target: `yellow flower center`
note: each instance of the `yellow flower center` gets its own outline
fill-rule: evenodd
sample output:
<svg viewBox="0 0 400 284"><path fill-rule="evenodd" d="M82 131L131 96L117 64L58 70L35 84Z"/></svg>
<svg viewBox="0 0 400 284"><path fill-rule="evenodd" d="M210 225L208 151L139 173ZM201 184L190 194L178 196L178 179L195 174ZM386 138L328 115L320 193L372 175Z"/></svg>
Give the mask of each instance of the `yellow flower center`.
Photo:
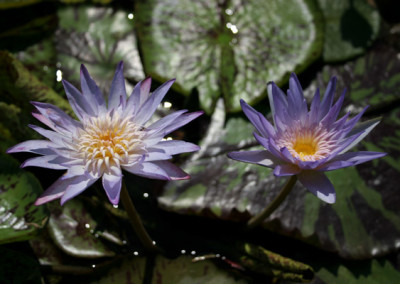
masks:
<svg viewBox="0 0 400 284"><path fill-rule="evenodd" d="M139 159L146 152L142 140L144 133L139 126L135 125L129 118L120 118L118 114L111 115L107 113L105 116L97 117L92 117L84 122L84 128L79 132L79 136L76 147L81 156L84 160L86 170L100 175L105 172L109 173L113 166L120 167L120 165L132 164Z"/></svg>
<svg viewBox="0 0 400 284"><path fill-rule="evenodd" d="M335 149L337 141L331 138L334 133L328 131L324 128L320 126L307 127L300 125L294 125L277 135L275 142L279 149L286 148L292 155L294 157L302 161L316 161L326 157Z"/></svg>
<svg viewBox="0 0 400 284"><path fill-rule="evenodd" d="M301 160L304 160L305 156L309 156L314 155L317 151L316 142L311 139L298 139L294 144L293 149L298 155Z"/></svg>

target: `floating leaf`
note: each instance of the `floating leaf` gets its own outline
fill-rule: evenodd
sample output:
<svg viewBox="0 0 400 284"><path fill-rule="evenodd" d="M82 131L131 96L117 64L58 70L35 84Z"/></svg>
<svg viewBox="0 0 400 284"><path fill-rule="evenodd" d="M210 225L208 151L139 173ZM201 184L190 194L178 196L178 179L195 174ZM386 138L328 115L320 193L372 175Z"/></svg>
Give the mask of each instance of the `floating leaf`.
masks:
<svg viewBox="0 0 400 284"><path fill-rule="evenodd" d="M322 10L325 20L325 37L323 55L324 60L328 62L337 61L343 61L363 53L372 43L376 39L378 35L380 24L380 19L378 11L371 6L366 0L338 0L333 2L328 0L317 0Z"/></svg>
<svg viewBox="0 0 400 284"><path fill-rule="evenodd" d="M400 215L397 179L399 168L400 133L393 130L399 128L400 118L398 105L392 104L383 108L375 108L386 101L390 102L398 98L398 70L400 63L394 52L379 48L363 59L359 59L342 67L333 67L317 76L326 82L332 73L339 75L339 81L350 90L350 99L354 97L353 90L369 90L363 100L357 98L351 106L358 110L358 106L367 102L373 104L370 114L378 114L377 109L395 109L385 115L381 123L364 141L357 149L387 152L388 156L378 160L349 168L326 173L337 190L337 202L333 205L325 204L297 183L285 201L281 205L264 223L264 227L277 232L295 237L330 251L334 251L347 258L369 258L380 255L384 255L397 250L400 238ZM164 209L185 214L196 214L232 220L246 221L266 207L278 193L284 182L283 178L275 178L270 169L254 165L232 161L226 157L226 153L233 150L250 149L254 146L246 137L255 128L244 118L229 118L224 128L224 111L215 111L209 132L202 144L202 150L186 163L185 170L193 175L191 180L178 183L171 183L159 199L159 203ZM387 63L386 72L376 73L374 63L380 60ZM359 70L369 70L374 69L364 74ZM370 91L370 83L375 87ZM241 132L237 129L248 129ZM373 84L379 80L378 86Z"/></svg>
<svg viewBox="0 0 400 284"><path fill-rule="evenodd" d="M57 207L53 208L49 222L49 231L52 238L58 247L62 249L67 254L78 257L91 258L96 258L115 255L113 251L103 244L94 231L97 225L85 207L83 203L76 199L72 199L61 207Z"/></svg>
<svg viewBox="0 0 400 284"><path fill-rule="evenodd" d="M372 261L361 263L356 263L345 265L341 265L339 264L334 267L322 268L317 272L317 276L323 283L338 284L346 283L347 284L368 284L391 283L396 283L400 277L400 272L393 267L389 261L385 260L372 260Z"/></svg>
<svg viewBox="0 0 400 284"><path fill-rule="evenodd" d="M177 87L187 96L194 87L198 89L201 107L209 113L213 110L219 97L223 95L227 111L239 111L239 98L252 102L260 100L265 94L266 81L274 80L279 83L284 83L292 71L301 71L319 56L322 46L321 16L313 1L304 0L276 1L267 4L262 1L204 1L182 1L172 0L166 1L153 0L137 2L137 27L139 42L143 57L144 68L147 74L162 81L173 77L177 78Z"/></svg>
<svg viewBox="0 0 400 284"><path fill-rule="evenodd" d="M249 283L242 279L237 279L224 270L220 269L212 262L208 260L193 263L191 257L183 256L176 259L168 259L158 255L155 260L151 283L178 283L182 284L201 283L214 284L224 283L228 284L233 283ZM143 283L145 276L145 265L146 259L142 257L133 257L129 258L125 258L121 263L120 266L112 269L103 277L99 280L90 283L119 283L123 284L134 283Z"/></svg>
<svg viewBox="0 0 400 284"><path fill-rule="evenodd" d="M0 77L0 118L3 131L10 133L10 137L17 141L20 141L32 138L34 131L28 131L27 125L30 123L35 123L38 121L32 117L31 112L33 108L29 101L38 101L50 103L55 105L67 112L69 114L73 113L67 101L56 93L49 87L45 85L26 69L20 61L16 60L13 55L6 51L0 51ZM12 145L7 143L6 148Z"/></svg>
<svg viewBox="0 0 400 284"><path fill-rule="evenodd" d="M133 23L128 17L128 13L120 10L116 11L110 8L96 7L79 6L75 7L64 7L58 11L60 22L60 26L56 33L56 45L58 52L58 57L63 77L78 86L80 81L78 71L82 62L89 69L91 74L102 90L104 95L108 94L115 70L115 66L122 60L124 61L124 76L134 81L138 81L143 79L144 75L138 51L136 47L136 38L133 29Z"/></svg>
<svg viewBox="0 0 400 284"><path fill-rule="evenodd" d="M20 241L29 239L36 235L37 231L45 226L49 215L46 206L38 207L33 204L42 191L40 184L33 175L19 168L18 163L8 155L0 154L0 161L0 243L6 243Z"/></svg>

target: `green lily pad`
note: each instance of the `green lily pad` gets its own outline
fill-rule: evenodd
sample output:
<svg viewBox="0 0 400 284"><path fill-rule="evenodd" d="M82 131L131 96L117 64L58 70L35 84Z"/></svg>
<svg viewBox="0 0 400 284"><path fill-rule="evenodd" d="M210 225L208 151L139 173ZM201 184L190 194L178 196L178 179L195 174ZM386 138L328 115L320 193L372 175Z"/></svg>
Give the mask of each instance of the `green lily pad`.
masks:
<svg viewBox="0 0 400 284"><path fill-rule="evenodd" d="M343 265L337 265L334 267L326 268L322 268L317 272L317 276L323 283L338 284L344 283L353 284L368 284L391 283L396 283L400 277L400 272L392 266L390 262L386 260L373 260L366 263L362 263Z"/></svg>
<svg viewBox="0 0 400 284"><path fill-rule="evenodd" d="M325 37L323 54L323 58L326 62L343 61L361 54L368 48L377 37L379 32L380 22L379 12L374 8L366 0L339 0L334 2L327 0L317 0L322 10L325 20Z"/></svg>
<svg viewBox="0 0 400 284"><path fill-rule="evenodd" d="M394 129L399 129L400 115L398 105L390 104L389 112L380 113L381 108L374 108L386 100L391 101L398 93L396 71L400 64L393 51L386 61L391 63L386 69L391 72L377 72L355 73L362 58L343 67L332 67L332 73L339 75L339 82L348 86L350 99L355 85L359 89L368 89L371 80L381 82L372 93L363 100L358 99L350 104L357 110L366 100L373 105L370 112L365 116L383 114L384 118L374 131L358 146L358 150L369 150L387 152L389 156L354 167L326 173L336 189L338 199L334 205L325 204L297 183L287 198L280 206L262 225L267 229L297 238L347 258L369 258L394 252L398 249L400 237L400 217L397 176L399 171L400 155L400 133ZM159 198L159 203L162 208L183 214L194 214L244 222L265 208L278 193L286 179L274 177L270 169L250 164L233 161L226 157L227 152L236 150L263 149L254 142L250 133L254 128L246 119L237 117L225 120L225 111L217 110L213 116L209 131L202 144L202 148L183 168L193 176L190 180L170 184ZM367 55L365 59L365 71L379 59ZM326 71L316 76L326 83L329 77ZM388 49L383 49L382 58L386 58Z"/></svg>
<svg viewBox="0 0 400 284"><path fill-rule="evenodd" d="M152 281L147 283L181 283L179 284L206 283L214 284L224 283L228 284L233 283L249 283L246 281L238 277L234 277L227 272L219 268L210 260L200 261L193 264L192 257L184 256L174 259L168 259L161 256L156 256L152 277ZM119 266L113 268L103 277L97 281L94 281L90 283L122 283L143 283L143 279L145 278L145 267L146 259L142 257L133 257L129 258L126 258L121 262Z"/></svg>
<svg viewBox="0 0 400 284"><path fill-rule="evenodd" d="M133 29L134 14L119 10L115 11L111 8L81 6L71 7L67 6L58 10L59 22L59 27L56 33L56 46L58 53L59 69L62 73L62 77L66 79L75 85L79 85L80 79L79 72L82 62L87 67L91 75L99 85L104 94L108 94L115 71L115 67L122 59L124 62L124 76L135 82L141 80L145 77L136 44L136 38ZM128 90L133 88L127 80Z"/></svg>
<svg viewBox="0 0 400 284"><path fill-rule="evenodd" d="M39 207L35 206L34 202L41 193L42 189L40 184L33 175L19 168L18 164L14 159L7 155L1 154L0 159L0 243L7 243L25 240L29 239L36 235L39 230L44 227L49 215L47 208L45 206Z"/></svg>
<svg viewBox="0 0 400 284"><path fill-rule="evenodd" d="M179 1L175 0L167 1L151 0L153 1L139 1L136 6L137 18L136 24L145 72L161 81L175 77L177 81L175 87L188 96L195 87L198 91L201 107L208 113L212 112L219 97L223 96L227 111L238 111L240 97L252 103L259 100L265 96L266 82L273 80L279 83L285 83L291 71L300 72L319 56L322 46L321 14L312 1L305 0L275 1L267 4L261 0L257 1Z"/></svg>
<svg viewBox="0 0 400 284"><path fill-rule="evenodd" d="M58 247L67 254L77 257L90 258L96 258L109 256L113 256L116 254L106 246L99 238L95 231L97 224L87 210L82 202L76 199L72 199L61 207L58 206L53 208L49 222L49 228L50 236Z"/></svg>
<svg viewBox="0 0 400 284"><path fill-rule="evenodd" d="M52 37L49 37L29 47L23 51L18 52L15 57L22 62L26 69L27 69L37 78L43 83L50 87L54 88L56 84L56 53L54 42Z"/></svg>
<svg viewBox="0 0 400 284"><path fill-rule="evenodd" d="M20 142L34 137L34 131L29 131L27 125L31 123L37 124L37 120L31 115L33 108L29 101L38 101L50 103L57 106L72 116L72 110L68 102L62 97L53 91L52 89L41 82L31 73L10 53L6 51L0 51L0 78L0 110L1 131L7 135L4 137L9 137L5 143L0 143L1 146L5 148L10 147L14 141Z"/></svg>

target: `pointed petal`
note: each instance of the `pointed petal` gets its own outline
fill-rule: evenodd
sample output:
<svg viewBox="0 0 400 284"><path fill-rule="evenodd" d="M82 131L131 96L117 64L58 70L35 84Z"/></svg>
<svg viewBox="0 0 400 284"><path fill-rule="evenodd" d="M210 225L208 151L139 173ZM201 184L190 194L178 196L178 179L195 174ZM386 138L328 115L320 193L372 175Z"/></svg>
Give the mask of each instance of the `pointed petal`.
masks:
<svg viewBox="0 0 400 284"><path fill-rule="evenodd" d="M140 163L130 166L122 166L123 169L133 174L147 178L154 179L166 180L170 180L169 176L168 175L162 168L155 164L151 162L143 162L145 163Z"/></svg>
<svg viewBox="0 0 400 284"><path fill-rule="evenodd" d="M68 99L72 108L77 116L82 120L83 117L87 115L92 116L96 115L97 113L95 110L96 106L92 106L96 104L94 103L96 102L91 101L80 93L80 91L67 81L66 80L62 80L63 85Z"/></svg>
<svg viewBox="0 0 400 284"><path fill-rule="evenodd" d="M54 151L50 148L54 148L58 145L53 142L45 140L29 140L20 143L8 149L6 152L7 153L29 152L44 155L49 155L54 154Z"/></svg>
<svg viewBox="0 0 400 284"><path fill-rule="evenodd" d="M314 171L303 171L297 175L300 182L312 193L325 202L330 203L330 204L335 203L336 199L336 195L335 190L332 184L329 180L323 173Z"/></svg>
<svg viewBox="0 0 400 284"><path fill-rule="evenodd" d="M360 124L351 131L350 131L348 135L350 135L357 136L355 140L353 140L351 144L350 144L342 150L341 149L340 154L347 152L349 150L357 144L372 131L373 128L377 126L380 122L379 118L375 119L373 119ZM352 134L354 133L359 133L357 134Z"/></svg>
<svg viewBox="0 0 400 284"><path fill-rule="evenodd" d="M286 121L287 117L285 117L283 110L287 110L288 106L288 102L287 101L286 96L280 88L276 86L276 84L272 82L269 82L267 86L269 100L273 119L274 119L275 128L277 127L277 123L276 119L277 117L282 121Z"/></svg>
<svg viewBox="0 0 400 284"><path fill-rule="evenodd" d="M333 159L321 167L318 168L318 170L325 171L333 170L350 166L354 166L371 160L383 157L387 155L387 153L376 152L366 151L360 151L358 152L348 152L337 156Z"/></svg>
<svg viewBox="0 0 400 284"><path fill-rule="evenodd" d="M261 113L257 112L255 109L250 106L243 100L241 100L240 102L243 111L247 117L261 135L267 138L275 135L275 130L274 128Z"/></svg>
<svg viewBox="0 0 400 284"><path fill-rule="evenodd" d="M161 141L149 149L149 151L152 151L152 149L159 149L163 151L167 154L169 155L173 155L183 153L192 152L200 150L199 146L192 143L178 140L168 140L166 141Z"/></svg>
<svg viewBox="0 0 400 284"><path fill-rule="evenodd" d="M266 167L273 168L277 160L273 155L268 152L264 150L255 150L253 151L249 151L231 152L227 153L228 157L234 160L261 165Z"/></svg>
<svg viewBox="0 0 400 284"><path fill-rule="evenodd" d="M328 112L330 109L332 105L335 93L336 85L337 80L336 77L332 77L328 85L323 97L320 107L319 111L319 115L318 120L322 119Z"/></svg>
<svg viewBox="0 0 400 284"><path fill-rule="evenodd" d="M135 122L140 125L143 125L148 121L155 111L157 107L160 103L166 94L167 92L175 81L175 79L173 79L168 81L155 90L152 94L145 102L140 108L137 113L135 118Z"/></svg>
<svg viewBox="0 0 400 284"><path fill-rule="evenodd" d="M149 150L144 160L146 162L161 160L167 160L172 159L172 156L165 153L163 150L159 149L150 149L149 147Z"/></svg>
<svg viewBox="0 0 400 284"><path fill-rule="evenodd" d="M52 184L49 188L44 191L40 197L36 200L34 204L38 206L51 201L59 198L64 194L66 189L70 183L72 179L67 180L63 180L59 179L57 181Z"/></svg>
<svg viewBox="0 0 400 284"><path fill-rule="evenodd" d="M189 175L180 168L172 163L168 161L157 161L152 163L164 170L167 174L171 180L180 180L189 179L190 177Z"/></svg>
<svg viewBox="0 0 400 284"><path fill-rule="evenodd" d="M98 178L93 177L88 174L80 176L78 176L70 179L70 183L65 190L64 194L61 198L61 205L62 205L69 200L81 193L93 184Z"/></svg>
<svg viewBox="0 0 400 284"><path fill-rule="evenodd" d="M302 88L297 77L293 72L289 80L289 89L287 93L288 109L293 118L302 120L303 119L304 119L307 113L307 103L304 97Z"/></svg>
<svg viewBox="0 0 400 284"><path fill-rule="evenodd" d="M310 116L309 121L311 122L318 121L320 104L320 93L318 87L314 95L313 99L311 103L309 115Z"/></svg>
<svg viewBox="0 0 400 284"><path fill-rule="evenodd" d="M41 156L32 158L27 160L21 164L21 168L22 168L30 166L60 170L64 170L69 168L68 167L61 164L62 161L66 162L70 160L60 157L56 155L48 155L46 156Z"/></svg>
<svg viewBox="0 0 400 284"><path fill-rule="evenodd" d="M274 170L274 175L279 177L280 176L290 176L299 174L301 171L301 170L297 165L291 164L280 164L282 165L277 165Z"/></svg>
<svg viewBox="0 0 400 284"><path fill-rule="evenodd" d="M54 130L61 133L69 135L72 133L73 134L76 132L77 128L81 128L81 123L73 119L56 106L47 103L35 102L31 102L46 120L42 119L39 115L32 114L39 120Z"/></svg>
<svg viewBox="0 0 400 284"><path fill-rule="evenodd" d="M102 179L102 183L107 195L109 199L112 204L117 205L119 202L121 188L122 182L122 175L111 175L104 173Z"/></svg>
<svg viewBox="0 0 400 284"><path fill-rule="evenodd" d="M325 116L321 121L321 124L325 125L327 127L331 126L336 120L338 116L341 109L343 103L346 90L347 89L345 89L342 94L334 105L328 112Z"/></svg>
<svg viewBox="0 0 400 284"><path fill-rule="evenodd" d="M80 76L81 78L81 87L83 95L88 98L89 101L92 102L92 105L97 114L106 110L106 103L102 94L99 88L95 82L90 75L88 71L84 65L82 63L81 68Z"/></svg>
<svg viewBox="0 0 400 284"><path fill-rule="evenodd" d="M150 125L151 126L145 127L148 129L161 129L166 127L173 123L175 120L177 118L182 115L182 114L187 112L187 110L178 110L180 111L176 111L162 118Z"/></svg>
<svg viewBox="0 0 400 284"><path fill-rule="evenodd" d="M49 130L47 130L35 125L27 125L31 128L43 136L47 138L51 141L61 146L65 146L64 139L71 139L59 133Z"/></svg>
<svg viewBox="0 0 400 284"><path fill-rule="evenodd" d="M123 74L123 63L121 60L118 65L112 82L108 101L108 110L111 110L117 108L120 104L122 98L122 102L124 106L126 101L126 97L125 80Z"/></svg>

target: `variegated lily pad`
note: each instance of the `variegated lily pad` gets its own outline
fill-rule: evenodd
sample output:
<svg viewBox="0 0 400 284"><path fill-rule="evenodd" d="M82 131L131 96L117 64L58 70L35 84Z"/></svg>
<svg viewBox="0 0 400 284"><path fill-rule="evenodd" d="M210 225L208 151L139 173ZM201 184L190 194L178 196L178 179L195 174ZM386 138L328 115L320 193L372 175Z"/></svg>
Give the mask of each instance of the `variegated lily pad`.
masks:
<svg viewBox="0 0 400 284"><path fill-rule="evenodd" d="M59 22L59 27L56 33L56 47L58 52L58 56L60 75L75 85L79 85L80 79L78 71L82 63L90 70L90 74L99 85L104 94L108 94L114 74L116 65L122 60L124 61L124 76L136 82L145 78L136 45L136 38L133 29L134 14L119 10L115 11L111 8L101 7L92 7L82 6L72 7L68 6L58 10ZM127 88L132 89L132 85Z"/></svg>
<svg viewBox="0 0 400 284"><path fill-rule="evenodd" d="M312 1L305 0L275 1L268 3L261 0L253 1L205 1L150 0L152 1L137 1L137 28L139 41L143 57L144 69L151 76L163 81L176 76L178 88L188 96L194 87L198 89L201 107L209 113L214 109L217 99L222 96L228 111L238 111L240 97L252 103L265 96L266 82L273 80L279 83L285 82L290 72L302 70L319 56L322 46L321 14Z"/></svg>
<svg viewBox="0 0 400 284"><path fill-rule="evenodd" d="M45 206L39 207L35 206L34 202L41 192L41 185L33 175L19 168L18 163L10 156L2 154L0 158L0 243L6 243L20 241L29 239L36 235L38 230L44 227L48 219L49 213Z"/></svg>
<svg viewBox="0 0 400 284"><path fill-rule="evenodd" d="M152 281L147 283L178 283L182 284L203 283L217 284L222 283L230 284L233 283L243 284L248 282L237 277L234 277L227 272L219 268L212 262L208 260L193 263L191 257L183 256L176 259L167 259L161 256L157 256L155 260L154 269L152 275ZM143 283L145 276L145 267L146 259L142 257L133 257L129 258L126 258L117 266L112 269L102 278L90 283L119 283L123 284L134 283Z"/></svg>
<svg viewBox="0 0 400 284"><path fill-rule="evenodd" d="M362 0L337 0L333 2L328 0L318 0L318 3L323 13L325 21L325 35L323 57L326 62L349 60L348 59L361 54L371 45L378 35L380 24L380 17L378 12L368 1Z"/></svg>
<svg viewBox="0 0 400 284"><path fill-rule="evenodd" d="M93 219L82 202L74 198L61 207L58 206L53 208L49 222L49 232L56 245L66 253L73 256L87 258L96 258L108 256L113 256L114 252L107 247L99 238L95 231L97 223Z"/></svg>
<svg viewBox="0 0 400 284"><path fill-rule="evenodd" d="M326 173L336 188L337 200L334 205L324 204L298 183L283 203L264 223L264 227L279 233L296 237L330 251L334 251L347 258L369 258L394 252L400 245L400 217L398 187L400 136L399 130L400 114L398 104L393 103L383 108L379 107L382 103L398 101L400 79L397 71L400 65L395 52L379 48L365 57L341 67L332 67L317 77L326 81L333 73L339 76L338 81L347 86L350 109L359 111L359 106L364 105L368 102L372 104L371 111L365 115L384 115L382 121L357 149L387 152L389 156L354 167ZM253 126L244 118L230 118L225 124L223 111L216 111L208 134L202 144L202 150L186 164L185 170L193 175L191 180L177 184L170 185L159 199L160 204L164 209L186 214L211 215L223 219L246 221L267 206L277 194L285 180L274 177L270 169L230 160L225 155L229 151L254 147L252 136ZM354 99L353 91L361 93L363 89L366 94L363 98ZM387 63L385 70L377 73L375 68L382 66ZM358 69L363 62L361 70L368 70L364 73ZM382 65L374 66L380 60ZM381 113L380 109L390 111Z"/></svg>

